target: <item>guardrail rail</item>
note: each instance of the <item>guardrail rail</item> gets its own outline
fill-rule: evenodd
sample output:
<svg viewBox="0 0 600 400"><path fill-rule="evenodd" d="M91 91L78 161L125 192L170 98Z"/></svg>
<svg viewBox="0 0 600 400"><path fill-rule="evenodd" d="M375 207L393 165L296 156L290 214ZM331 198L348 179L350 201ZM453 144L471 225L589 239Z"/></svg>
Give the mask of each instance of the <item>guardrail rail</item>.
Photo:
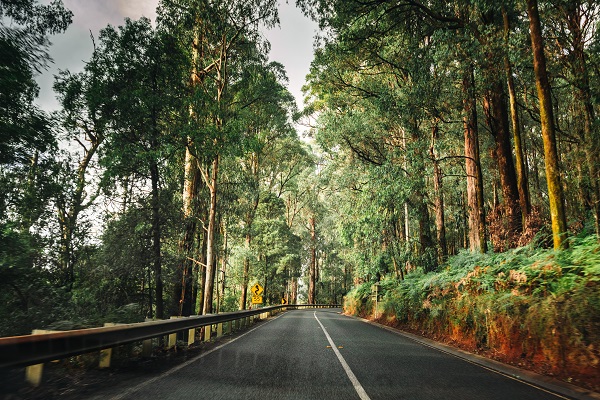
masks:
<svg viewBox="0 0 600 400"><path fill-rule="evenodd" d="M40 385L43 363L97 351L106 351L100 361L102 366L110 366L110 351L114 347L140 341L144 342L144 352L148 353L152 345L151 339L168 335L168 347L174 346L178 332L188 332L188 345L195 343L196 329L211 326L205 332L204 341L211 340L212 326L216 326L217 336L223 336L223 324L230 323L227 328L231 333L234 322L237 329L249 326L253 321L252 317L260 316L260 319L264 319L278 312L291 309L314 308L340 308L340 305L315 304L317 305L280 305L242 311L186 317L173 317L167 320L160 320L128 324L113 324L103 327L64 331L0 338L0 368L28 367L27 378L34 386Z"/></svg>

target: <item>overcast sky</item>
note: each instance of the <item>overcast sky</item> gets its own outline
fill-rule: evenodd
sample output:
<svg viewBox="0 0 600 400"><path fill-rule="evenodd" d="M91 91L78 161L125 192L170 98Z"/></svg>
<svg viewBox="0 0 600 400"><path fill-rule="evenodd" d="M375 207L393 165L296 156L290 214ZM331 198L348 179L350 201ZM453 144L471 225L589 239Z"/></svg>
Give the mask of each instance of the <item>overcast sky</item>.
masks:
<svg viewBox="0 0 600 400"><path fill-rule="evenodd" d="M54 110L59 107L52 89L54 77L58 70L69 70L76 73L82 70L85 62L90 59L93 47L90 32L97 38L99 30L109 24L116 26L123 25L124 18L138 19L143 15L155 21L158 0L62 0L66 7L74 13L73 23L64 34L53 36L51 40L53 44L49 49L54 62L48 71L38 77L41 92L37 103L45 110ZM264 32L272 47L270 56L271 60L280 62L285 66L289 79L289 90L295 96L299 107L303 107L301 89L313 58L313 38L316 32L317 25L304 16L294 5L294 0L280 0L279 10L281 23L280 27ZM43 4L51 0L42 0Z"/></svg>

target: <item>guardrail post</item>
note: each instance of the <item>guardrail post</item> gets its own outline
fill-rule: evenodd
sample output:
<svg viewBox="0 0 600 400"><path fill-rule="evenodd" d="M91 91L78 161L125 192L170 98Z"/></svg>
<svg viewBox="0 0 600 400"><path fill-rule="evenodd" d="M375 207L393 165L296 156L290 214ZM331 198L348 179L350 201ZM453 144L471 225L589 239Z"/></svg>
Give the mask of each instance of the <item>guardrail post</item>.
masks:
<svg viewBox="0 0 600 400"><path fill-rule="evenodd" d="M206 325L204 328L204 340L205 342L209 342L211 341L212 329L212 325Z"/></svg>
<svg viewBox="0 0 600 400"><path fill-rule="evenodd" d="M223 323L218 323L217 326L217 338L219 338L223 336Z"/></svg>
<svg viewBox="0 0 600 400"><path fill-rule="evenodd" d="M112 350L112 348L108 348L100 350L99 363L99 368L109 368L111 364ZM115 326L118 324L112 323L104 323L105 328L106 327Z"/></svg>
<svg viewBox="0 0 600 400"><path fill-rule="evenodd" d="M194 344L195 342L196 329L194 328L192 328L188 330L188 346L190 346Z"/></svg>
<svg viewBox="0 0 600 400"><path fill-rule="evenodd" d="M176 346L177 338L177 332L175 332L168 335L168 342L167 349L170 349ZM170 319L177 319L182 318L179 316L171 316Z"/></svg>
<svg viewBox="0 0 600 400"><path fill-rule="evenodd" d="M142 357L147 358L151 357L152 353L153 345L153 339L151 338L149 339L143 340L142 345ZM146 317L145 322L151 322L154 320Z"/></svg>
<svg viewBox="0 0 600 400"><path fill-rule="evenodd" d="M44 365L42 362L41 364L31 365L26 367L26 380L32 385L36 387L40 385L42 379L43 373L43 369ZM55 331L34 329L32 332L32 335L58 332L60 331Z"/></svg>
<svg viewBox="0 0 600 400"><path fill-rule="evenodd" d="M44 365L42 362L42 364L38 364L29 366L26 369L26 380L32 385L36 387L40 385L43 373L43 369Z"/></svg>
<svg viewBox="0 0 600 400"><path fill-rule="evenodd" d="M152 339L147 339L142 342L142 357L146 358L151 357L153 348Z"/></svg>

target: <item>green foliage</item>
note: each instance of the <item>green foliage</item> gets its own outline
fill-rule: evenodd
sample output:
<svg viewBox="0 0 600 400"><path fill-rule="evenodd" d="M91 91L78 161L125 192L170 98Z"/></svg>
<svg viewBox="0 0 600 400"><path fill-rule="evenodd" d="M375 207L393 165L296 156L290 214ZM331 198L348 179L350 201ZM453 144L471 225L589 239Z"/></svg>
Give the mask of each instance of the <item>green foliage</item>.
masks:
<svg viewBox="0 0 600 400"><path fill-rule="evenodd" d="M42 327L56 319L61 319L67 310L48 301L45 299L54 299L60 305L65 299L64 293L59 289L53 286L51 273L40 266L42 255L40 254L41 238L26 232L21 232L10 224L0 224L0 300L3 305L0 309L0 336L28 334L34 329Z"/></svg>
<svg viewBox="0 0 600 400"><path fill-rule="evenodd" d="M492 349L508 356L515 353L531 359L541 357L553 364L575 368L578 362L594 363L597 358L593 349L600 339L600 276L599 263L600 245L594 235L577 239L569 250L559 252L539 249L529 246L497 254L476 254L465 252L451 258L441 271L433 273L411 272L404 281L382 281L380 291L386 316L407 327L472 343L481 348ZM346 299L346 307L355 314L373 314L373 303L368 300L371 294L370 282L351 290Z"/></svg>
<svg viewBox="0 0 600 400"><path fill-rule="evenodd" d="M57 0L47 5L41 5L35 0L20 1L4 0L0 2L0 97L0 164L23 163L30 158L35 151L43 152L51 149L56 143L47 115L33 103L38 93L38 87L34 79L34 75L45 69L50 59L46 51L49 44L47 35L64 31L71 22L72 13L63 7L62 1Z"/></svg>

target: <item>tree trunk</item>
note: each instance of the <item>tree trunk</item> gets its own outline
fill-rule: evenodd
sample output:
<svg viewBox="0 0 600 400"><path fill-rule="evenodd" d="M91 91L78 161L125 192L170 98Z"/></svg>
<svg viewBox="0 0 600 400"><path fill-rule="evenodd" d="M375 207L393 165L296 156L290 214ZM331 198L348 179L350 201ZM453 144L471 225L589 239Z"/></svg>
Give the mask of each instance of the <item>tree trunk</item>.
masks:
<svg viewBox="0 0 600 400"><path fill-rule="evenodd" d="M265 255L264 258L264 281L263 290L264 290L263 294L264 300L263 299L265 305L269 303L268 301L269 289L269 284L268 263L268 255Z"/></svg>
<svg viewBox="0 0 600 400"><path fill-rule="evenodd" d="M576 2L566 2L564 6L569 30L572 36L573 55L572 72L575 81L576 99L580 102L584 124L583 135L584 150L586 158L587 171L589 175L586 188L589 193L589 200L585 204L587 209L593 214L596 234L600 240L600 171L598 160L600 156L600 145L597 133L597 124L590 85L585 49L585 42L582 30L582 18L581 5Z"/></svg>
<svg viewBox="0 0 600 400"><path fill-rule="evenodd" d="M148 317L153 319L154 315L153 307L152 284L152 269L147 267L146 271L147 275L146 277L148 292Z"/></svg>
<svg viewBox="0 0 600 400"><path fill-rule="evenodd" d="M527 0L527 10L529 18L530 35L533 53L533 59L536 84L539 100L541 127L544 149L544 156L553 235L554 248L559 249L567 246L567 228L563 192L561 181L552 103L551 90L548 79L541 26L537 4L537 0Z"/></svg>
<svg viewBox="0 0 600 400"><path fill-rule="evenodd" d="M520 203L515 166L514 165L508 125L508 114L505 100L504 99L504 86L499 79L494 79L492 90L485 96L484 103L484 109L486 116L486 122L495 140L494 156L498 169L503 199L503 206L507 221L508 238L513 238L522 232L522 215ZM508 247L514 247L516 243L512 240L509 240Z"/></svg>
<svg viewBox="0 0 600 400"><path fill-rule="evenodd" d="M249 280L250 260L248 256L244 257L242 284L242 288L240 298L239 309L244 310L246 309ZM251 235L249 231L247 231L245 239L245 243L246 251L249 251L251 242Z"/></svg>
<svg viewBox="0 0 600 400"><path fill-rule="evenodd" d="M221 278L221 284L218 298L219 300L217 309L217 313L222 312L224 296L225 296L226 280L226 275L228 244L228 238L226 224L223 224L223 254L221 258L221 266L220 270Z"/></svg>
<svg viewBox="0 0 600 400"><path fill-rule="evenodd" d="M79 163L75 180L75 189L70 199L70 202L63 198L57 199L58 219L61 234L60 243L60 255L59 264L65 277L63 284L70 292L75 282L75 273L74 236L77 226L80 213L89 207L93 202L93 198L85 202L86 176L88 168L104 139L102 133L87 134L86 139L89 143L89 148L82 145L83 151L83 156ZM37 168L37 153L34 159L32 168Z"/></svg>
<svg viewBox="0 0 600 400"><path fill-rule="evenodd" d="M315 217L311 216L309 219L309 225L311 241L310 244L310 254L309 277L308 300L308 304L315 304L316 294L316 233L316 224Z"/></svg>
<svg viewBox="0 0 600 400"><path fill-rule="evenodd" d="M193 310L192 289L194 264L193 260L194 256L194 241L196 234L196 219L194 215L194 202L198 193L198 188L200 181L200 176L195 158L187 147L186 149L184 172L184 186L182 196L183 201L184 235L179 245L179 249L181 256L181 262L175 287L175 297L178 301L178 315L189 316Z"/></svg>
<svg viewBox="0 0 600 400"><path fill-rule="evenodd" d="M430 148L430 155L433 163L434 173L434 200L436 220L437 254L438 264L442 264L445 260L447 256L447 247L444 211L443 186L443 179L441 169L435 151L435 142L437 138L439 129L436 121L432 129L432 140ZM396 267L395 259L394 261L394 266Z"/></svg>
<svg viewBox="0 0 600 400"><path fill-rule="evenodd" d="M472 252L487 252L487 244L485 232L485 213L483 199L483 184L480 161L480 157L478 133L477 114L474 87L473 67L469 66L463 78L463 100L464 114L463 121L465 141L465 163L467 178L467 190L468 230L469 247Z"/></svg>
<svg viewBox="0 0 600 400"><path fill-rule="evenodd" d="M298 279L296 278L292 278L291 288L290 293L290 304L297 304L298 288Z"/></svg>
<svg viewBox="0 0 600 400"><path fill-rule="evenodd" d="M195 304L198 315L202 314L204 306L205 280L206 272L207 234L202 230L197 230L197 239L198 247L196 252L199 259L199 263L195 263L196 269L195 294L193 300L193 304ZM205 210L205 214L203 220L207 220L208 214Z"/></svg>
<svg viewBox="0 0 600 400"><path fill-rule="evenodd" d="M207 250L206 271L205 288L203 314L208 314L213 312L213 298L215 275L216 270L215 255L216 216L217 198L217 182L219 162L219 157L217 156L212 163L212 168L210 182L208 185L210 192L210 202L207 235Z"/></svg>
<svg viewBox="0 0 600 400"><path fill-rule="evenodd" d="M155 278L155 292L156 316L159 320L164 318L163 289L161 250L161 234L160 213L159 190L159 177L158 166L156 162L151 162L150 168L151 184L151 199L152 215L151 219L152 231L152 239L153 237L152 248L153 262Z"/></svg>
<svg viewBox="0 0 600 400"><path fill-rule="evenodd" d="M511 123L513 131L514 150L515 154L515 161L519 199L522 215L522 224L524 229L528 217L531 211L531 206L526 169L524 158L524 152L522 144L521 131L521 125L519 119L516 96L516 93L511 63L508 57L508 45L510 26L507 13L503 6L502 11L504 24L505 44L507 48L507 53L505 56L505 66L509 95L509 99L511 118Z"/></svg>
<svg viewBox="0 0 600 400"><path fill-rule="evenodd" d="M419 232L419 253L425 263L425 270L428 272L436 270L438 265L437 262L437 257L432 259L428 257L428 250L434 248L434 243L432 238L430 225L431 225L430 217L424 193L419 190L416 194L416 210L418 214Z"/></svg>

